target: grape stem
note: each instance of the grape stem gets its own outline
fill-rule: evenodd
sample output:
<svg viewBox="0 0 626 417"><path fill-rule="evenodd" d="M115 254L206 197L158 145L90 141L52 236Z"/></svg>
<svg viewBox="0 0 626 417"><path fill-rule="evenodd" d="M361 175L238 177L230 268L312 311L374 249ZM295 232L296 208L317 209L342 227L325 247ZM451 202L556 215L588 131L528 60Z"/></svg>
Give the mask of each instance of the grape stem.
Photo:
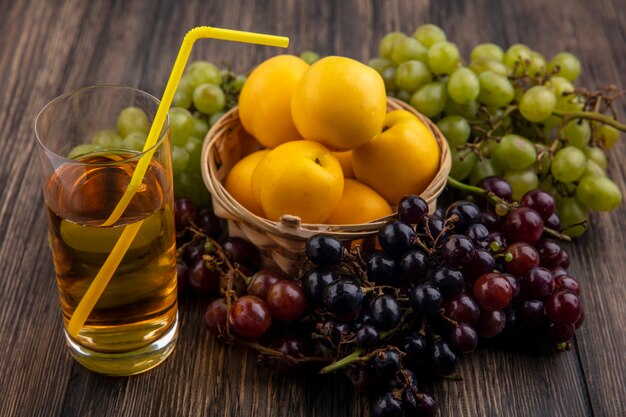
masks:
<svg viewBox="0 0 626 417"><path fill-rule="evenodd" d="M511 203L504 200L488 190L475 186L469 185L459 181L449 176L447 180L447 185L470 194L481 196L489 200L493 204L501 204L507 207L509 211L517 207L517 203ZM550 228L544 226L544 232L546 235L566 241L571 241L571 237Z"/></svg>
<svg viewBox="0 0 626 417"><path fill-rule="evenodd" d="M356 349L355 351L339 360L321 369L320 372L322 374L327 374L338 370L350 364L365 360L360 355L365 351L362 349Z"/></svg>
<svg viewBox="0 0 626 417"><path fill-rule="evenodd" d="M564 122L574 119L587 119L603 123L621 131L626 132L626 124L621 123L611 116L595 112L589 111L566 111L554 110L553 113L555 116L562 117Z"/></svg>

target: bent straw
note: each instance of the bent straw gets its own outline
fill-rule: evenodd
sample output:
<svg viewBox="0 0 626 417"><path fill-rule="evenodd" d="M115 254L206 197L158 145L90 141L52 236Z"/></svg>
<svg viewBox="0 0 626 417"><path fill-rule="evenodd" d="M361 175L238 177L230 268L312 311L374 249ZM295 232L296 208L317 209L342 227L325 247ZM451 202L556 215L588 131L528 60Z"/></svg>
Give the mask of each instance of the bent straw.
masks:
<svg viewBox="0 0 626 417"><path fill-rule="evenodd" d="M172 101L195 41L202 38L209 38L287 48L289 41L287 37L255 33L204 26L191 29L186 35L183 40L166 86L143 149L144 155L139 159L130 182L122 197L108 218L101 226L110 226L117 222L141 185L143 179L155 150L154 146L164 125L167 113ZM120 263L142 224L142 220L126 227L80 302L70 320L68 327L68 333L75 339Z"/></svg>

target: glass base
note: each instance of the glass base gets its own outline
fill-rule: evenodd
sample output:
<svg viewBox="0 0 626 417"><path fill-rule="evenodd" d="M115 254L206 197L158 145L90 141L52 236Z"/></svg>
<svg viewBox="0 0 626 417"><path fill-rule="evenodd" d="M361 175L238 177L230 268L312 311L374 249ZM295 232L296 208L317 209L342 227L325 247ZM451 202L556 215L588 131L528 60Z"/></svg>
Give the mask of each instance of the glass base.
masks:
<svg viewBox="0 0 626 417"><path fill-rule="evenodd" d="M141 349L134 351L122 353L107 353L92 351L80 345L64 330L66 340L70 348L71 355L82 365L90 370L104 375L115 376L125 376L134 375L145 372L155 367L164 361L172 352L176 344L178 333L178 313L171 327L160 339Z"/></svg>

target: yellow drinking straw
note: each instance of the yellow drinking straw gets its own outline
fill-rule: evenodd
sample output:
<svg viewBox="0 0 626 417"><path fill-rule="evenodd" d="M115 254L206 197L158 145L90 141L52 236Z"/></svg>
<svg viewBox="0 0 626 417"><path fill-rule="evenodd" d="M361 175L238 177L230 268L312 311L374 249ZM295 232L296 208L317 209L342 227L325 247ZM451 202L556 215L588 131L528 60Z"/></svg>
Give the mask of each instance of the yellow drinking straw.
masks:
<svg viewBox="0 0 626 417"><path fill-rule="evenodd" d="M181 78L193 46L196 40L203 38L209 38L287 48L289 41L287 37L247 32L213 27L202 26L194 28L187 33L183 40L166 86L143 149L144 155L139 159L130 182L122 197L108 218L101 226L110 226L119 220L141 184L155 150L154 147L165 123L166 116ZM75 339L117 268L144 221L139 221L126 227L80 302L70 320L68 327L68 333Z"/></svg>

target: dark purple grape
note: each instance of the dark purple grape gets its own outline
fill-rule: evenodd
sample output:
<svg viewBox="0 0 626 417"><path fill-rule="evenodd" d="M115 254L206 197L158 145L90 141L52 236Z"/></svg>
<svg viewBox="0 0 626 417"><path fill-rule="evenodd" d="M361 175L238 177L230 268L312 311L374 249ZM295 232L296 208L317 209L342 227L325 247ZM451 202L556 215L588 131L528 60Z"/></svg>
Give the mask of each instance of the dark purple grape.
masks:
<svg viewBox="0 0 626 417"><path fill-rule="evenodd" d="M557 231L561 231L561 222L559 216L555 213L553 213L548 219L544 220L544 226Z"/></svg>
<svg viewBox="0 0 626 417"><path fill-rule="evenodd" d="M217 291L221 274L219 269L210 264L207 266L206 262L202 260L198 260L189 271L189 285L194 291L200 294L208 294Z"/></svg>
<svg viewBox="0 0 626 417"><path fill-rule="evenodd" d="M544 303L539 300L527 300L523 302L521 309L522 319L523 323L529 326L535 326L539 324L543 321L544 315Z"/></svg>
<svg viewBox="0 0 626 417"><path fill-rule="evenodd" d="M355 338L357 345L362 348L370 348L374 347L379 344L380 339L379 332L373 326L369 325L364 325L357 329Z"/></svg>
<svg viewBox="0 0 626 417"><path fill-rule="evenodd" d="M406 358L408 361L416 364L421 363L425 360L427 355L429 351L429 345L426 337L420 334L416 333L410 333L402 342L402 351L406 354Z"/></svg>
<svg viewBox="0 0 626 417"><path fill-rule="evenodd" d="M193 244L186 247L183 251L182 257L185 263L189 266L195 265L197 262L202 260L202 257L206 252L203 245L198 243L199 244Z"/></svg>
<svg viewBox="0 0 626 417"><path fill-rule="evenodd" d="M399 220L407 224L417 224L421 222L424 217L429 213L428 205L424 199L416 195L406 195L399 201L397 208Z"/></svg>
<svg viewBox="0 0 626 417"><path fill-rule="evenodd" d="M574 278L567 275L560 275L555 278L555 284L556 290L565 290L573 294L578 296L580 293L579 284Z"/></svg>
<svg viewBox="0 0 626 417"><path fill-rule="evenodd" d="M562 275L568 275L568 270L562 267L557 267L552 270L552 274L554 278L555 278Z"/></svg>
<svg viewBox="0 0 626 417"><path fill-rule="evenodd" d="M453 328L450 334L449 338L450 344L455 351L462 353L468 353L473 351L477 348L478 344L478 336L476 332L473 328L466 324L460 323Z"/></svg>
<svg viewBox="0 0 626 417"><path fill-rule="evenodd" d="M561 252L561 260L559 266L566 269L568 268L570 264L570 260L569 255L566 251L562 249Z"/></svg>
<svg viewBox="0 0 626 417"><path fill-rule="evenodd" d="M488 229L485 225L478 223L471 225L467 228L466 233L467 237L472 241L475 246L479 247L484 248L483 244L486 245L488 235L490 233Z"/></svg>
<svg viewBox="0 0 626 417"><path fill-rule="evenodd" d="M483 338L491 338L496 336L502 332L506 324L506 316L503 311L496 310L494 311L482 311L476 326L476 330L479 336Z"/></svg>
<svg viewBox="0 0 626 417"><path fill-rule="evenodd" d="M520 295L521 291L521 287L518 279L516 278L512 275L507 273L503 273L502 275L508 282L511 287L512 291L512 298L514 299Z"/></svg>
<svg viewBox="0 0 626 417"><path fill-rule="evenodd" d="M344 248L341 242L332 236L324 234L318 234L308 239L306 243L306 256L314 265L335 265L340 263L343 257Z"/></svg>
<svg viewBox="0 0 626 417"><path fill-rule="evenodd" d="M254 273L247 289L248 295L253 295L265 300L267 295L268 289L274 284L280 280L286 279L285 275L280 271L272 269L263 269Z"/></svg>
<svg viewBox="0 0 626 417"><path fill-rule="evenodd" d="M329 340L322 339L320 340L327 348L334 349L340 342L343 337L350 332L350 326L347 324L342 322L329 320L322 323L320 331L322 335L327 337Z"/></svg>
<svg viewBox="0 0 626 417"><path fill-rule="evenodd" d="M390 221L386 223L379 229L378 236L379 241L383 249L389 254L395 257L399 257L412 248L412 243L415 236L415 232L411 226L398 221Z"/></svg>
<svg viewBox="0 0 626 417"><path fill-rule="evenodd" d="M352 316L357 314L363 296L362 293L361 287L350 281L342 280L329 284L326 288L324 294L324 302L328 310L333 313L340 316Z"/></svg>
<svg viewBox="0 0 626 417"><path fill-rule="evenodd" d="M540 258L536 249L532 246L523 242L517 242L508 246L507 250L512 256L511 260L507 261L505 266L508 271L515 276L520 277L528 271L538 266L540 262Z"/></svg>
<svg viewBox="0 0 626 417"><path fill-rule="evenodd" d="M442 217L436 216L431 216L428 218L427 225L428 231L424 230L420 230L420 233L423 234L432 236L433 239L437 239L439 237L444 238L448 233L443 233L444 227L444 222Z"/></svg>
<svg viewBox="0 0 626 417"><path fill-rule="evenodd" d="M521 206L530 208L539 214L544 221L547 221L555 211L556 204L554 198L548 193L540 189L534 189L527 192L522 198L520 202Z"/></svg>
<svg viewBox="0 0 626 417"><path fill-rule="evenodd" d="M458 357L444 340L440 339L432 341L431 352L431 362L437 375L446 376L451 374L456 370L459 361Z"/></svg>
<svg viewBox="0 0 626 417"><path fill-rule="evenodd" d="M452 221L455 226L456 233L462 233L466 230L468 226L477 222L480 215L480 209L473 203L465 201L457 201L449 206L446 212L446 220Z"/></svg>
<svg viewBox="0 0 626 417"><path fill-rule="evenodd" d="M208 306L205 312L204 319L205 326L211 333L219 334L220 329L225 329L226 325L227 317L227 306L224 298L218 298L220 299L213 300Z"/></svg>
<svg viewBox="0 0 626 417"><path fill-rule="evenodd" d="M562 253L561 247L554 241L550 239L540 239L534 245L539 254L540 258L540 265L546 268L551 269L558 267L561 261Z"/></svg>
<svg viewBox="0 0 626 417"><path fill-rule="evenodd" d="M508 241L518 242L519 241L529 243L531 244L536 242L540 239L543 232L544 224L540 214L529 208L525 207L521 207L510 212L506 217L504 221L503 228L504 234Z"/></svg>
<svg viewBox="0 0 626 417"><path fill-rule="evenodd" d="M493 271L496 265L495 259L491 253L486 250L480 249L475 250L471 260L467 264L463 266L463 272L466 279L466 284L473 284L480 276Z"/></svg>
<svg viewBox="0 0 626 417"><path fill-rule="evenodd" d="M308 356L312 353L313 347L309 338L307 338L295 333L279 334L272 342L270 345L271 348L285 354L295 358L299 358L303 356Z"/></svg>
<svg viewBox="0 0 626 417"><path fill-rule="evenodd" d="M218 239L222 232L222 228L219 219L214 213L207 209L203 209L198 212L196 224L205 234L214 239Z"/></svg>
<svg viewBox="0 0 626 417"><path fill-rule="evenodd" d="M477 223L483 225L491 232L495 232L500 231L501 227L500 219L495 213L484 211L480 213Z"/></svg>
<svg viewBox="0 0 626 417"><path fill-rule="evenodd" d="M186 291L188 284L188 275L189 269L187 265L183 263L177 263L176 267L177 279L177 285L178 295L182 294Z"/></svg>
<svg viewBox="0 0 626 417"><path fill-rule="evenodd" d="M397 399L390 393L386 393L375 398L372 402L370 406L370 417L401 417L403 413L402 412L402 403Z"/></svg>
<svg viewBox="0 0 626 417"><path fill-rule="evenodd" d="M488 235L487 240L487 249L494 254L498 254L504 252L507 246L507 242L503 234L499 232L493 232Z"/></svg>
<svg viewBox="0 0 626 417"><path fill-rule="evenodd" d="M576 328L574 324L564 325L557 324L551 323L548 329L548 336L553 343L557 344L567 342L572 339L575 333Z"/></svg>
<svg viewBox="0 0 626 417"><path fill-rule="evenodd" d="M374 282L380 285L396 283L399 272L399 268L398 263L392 255L382 252L376 252L368 257L366 261L366 266L368 278L369 281Z"/></svg>
<svg viewBox="0 0 626 417"><path fill-rule="evenodd" d="M371 362L374 372L382 377L389 378L395 376L397 372L400 368L400 357L398 353L394 350L390 349L385 349L387 350L380 351L375 354Z"/></svg>
<svg viewBox="0 0 626 417"><path fill-rule="evenodd" d="M576 323L582 314L582 306L578 297L568 291L559 291L548 299L545 304L545 310L546 314L551 321L560 325L568 325Z"/></svg>
<svg viewBox="0 0 626 417"><path fill-rule="evenodd" d="M408 417L435 417L438 409L438 404L432 395L423 392L419 392L409 385L403 393L403 404L405 408L405 415Z"/></svg>
<svg viewBox="0 0 626 417"><path fill-rule="evenodd" d="M582 309L580 317L576 322L575 325L575 329L577 329L583 324L584 320L584 308L582 308ZM582 307L582 305L580 306Z"/></svg>
<svg viewBox="0 0 626 417"><path fill-rule="evenodd" d="M465 293L461 293L446 300L442 305L444 315L454 321L460 323L464 323L473 326L477 321L480 315L480 310L478 305L472 297Z"/></svg>
<svg viewBox="0 0 626 417"><path fill-rule="evenodd" d="M400 267L403 278L411 282L416 283L422 282L426 280L429 267L429 259L427 254L423 251L419 249L414 249L404 254L400 261Z"/></svg>
<svg viewBox="0 0 626 417"><path fill-rule="evenodd" d="M255 271L258 268L261 263L259 249L247 240L239 237L230 237L222 244L222 248L225 254L231 261L248 267Z"/></svg>
<svg viewBox="0 0 626 417"><path fill-rule="evenodd" d="M497 196L507 201L512 201L512 188L508 182L501 178L495 176L491 176L482 179L478 182L477 186L481 188L485 189L491 192Z"/></svg>
<svg viewBox="0 0 626 417"><path fill-rule="evenodd" d="M416 314L427 315L433 314L442 303L442 295L436 288L429 284L422 284L414 288L409 294L412 307Z"/></svg>
<svg viewBox="0 0 626 417"><path fill-rule="evenodd" d="M175 226L176 230L181 231L185 229L188 226L195 224L197 217L197 213L196 208L193 202L186 198L177 198L174 202L174 208Z"/></svg>
<svg viewBox="0 0 626 417"><path fill-rule="evenodd" d="M555 286L555 281L550 271L542 267L537 267L529 270L520 281L522 291L527 297L543 299L549 296L554 292Z"/></svg>
<svg viewBox="0 0 626 417"><path fill-rule="evenodd" d="M402 311L395 297L385 294L377 297L370 303L370 313L373 325L380 330L389 330L397 326L400 322Z"/></svg>
<svg viewBox="0 0 626 417"><path fill-rule="evenodd" d="M432 280L432 284L437 288L443 297L448 297L452 295L460 293L463 290L465 283L463 275L461 271L457 269L445 267L440 267L435 273Z"/></svg>
<svg viewBox="0 0 626 417"><path fill-rule="evenodd" d="M337 276L330 268L318 267L306 272L302 279L303 289L309 297L316 301L322 301L326 287L337 280Z"/></svg>
<svg viewBox="0 0 626 417"><path fill-rule="evenodd" d="M350 367L348 370L348 374L351 381L354 387L359 391L363 393L371 393L377 386L378 378L373 372L370 368L358 367Z"/></svg>
<svg viewBox="0 0 626 417"><path fill-rule="evenodd" d="M453 267L460 267L467 263L472 258L474 251L474 246L471 240L466 236L458 234L448 236L443 242L440 251L444 264Z"/></svg>

